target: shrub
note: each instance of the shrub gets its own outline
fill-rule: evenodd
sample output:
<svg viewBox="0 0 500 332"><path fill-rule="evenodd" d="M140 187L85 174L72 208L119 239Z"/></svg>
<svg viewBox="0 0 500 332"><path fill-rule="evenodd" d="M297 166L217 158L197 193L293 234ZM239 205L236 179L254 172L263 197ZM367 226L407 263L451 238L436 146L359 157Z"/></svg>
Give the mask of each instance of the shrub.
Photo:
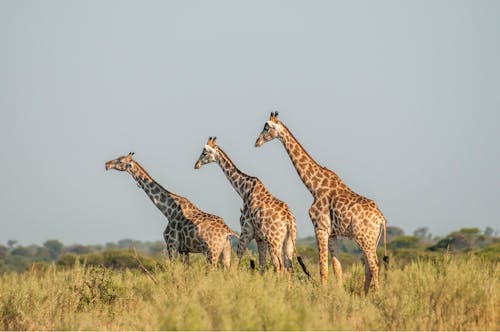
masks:
<svg viewBox="0 0 500 332"><path fill-rule="evenodd" d="M74 265L77 260L81 264L85 264L91 266L97 266L120 270L121 269L141 269L138 259L139 259L145 268L149 270L153 270L159 265L152 257L141 254L137 254L132 250L110 249L102 252L83 255L78 255L66 253L61 256L57 263L58 265L70 267Z"/></svg>
<svg viewBox="0 0 500 332"><path fill-rule="evenodd" d="M81 284L69 287L71 290L79 294L80 298L78 307L80 310L87 309L91 306L98 304L104 304L108 305L116 301L120 291L120 287L113 280L111 270L99 267L92 267L87 270Z"/></svg>

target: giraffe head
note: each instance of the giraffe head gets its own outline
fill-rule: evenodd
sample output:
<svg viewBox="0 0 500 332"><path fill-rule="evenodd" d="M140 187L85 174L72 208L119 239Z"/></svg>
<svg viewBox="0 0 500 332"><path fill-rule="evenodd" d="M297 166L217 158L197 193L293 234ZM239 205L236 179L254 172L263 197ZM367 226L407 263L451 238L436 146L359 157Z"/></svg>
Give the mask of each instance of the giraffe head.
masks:
<svg viewBox="0 0 500 332"><path fill-rule="evenodd" d="M216 140L216 137L210 137L205 145L203 150L194 167L195 169L199 169L202 165L217 161L216 160L217 152L216 148L217 146Z"/></svg>
<svg viewBox="0 0 500 332"><path fill-rule="evenodd" d="M128 155L119 157L119 158L106 162L105 166L106 170L113 169L115 169L119 171L127 171L132 165L134 161L132 157L134 154L134 152L130 152Z"/></svg>
<svg viewBox="0 0 500 332"><path fill-rule="evenodd" d="M270 119L266 123L255 144L256 147L259 147L265 143L274 139L281 136L280 135L282 131L283 127L281 122L278 118L278 112L271 112Z"/></svg>

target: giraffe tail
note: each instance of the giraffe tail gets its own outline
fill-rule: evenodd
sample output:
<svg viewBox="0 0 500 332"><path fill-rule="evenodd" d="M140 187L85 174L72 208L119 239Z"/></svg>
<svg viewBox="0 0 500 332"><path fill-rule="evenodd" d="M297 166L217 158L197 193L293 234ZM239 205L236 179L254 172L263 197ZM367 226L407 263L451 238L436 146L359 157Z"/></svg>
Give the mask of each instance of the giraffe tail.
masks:
<svg viewBox="0 0 500 332"><path fill-rule="evenodd" d="M389 262L389 257L387 254L387 228L387 222L385 219L382 226L383 227L384 245L384 253L383 260L384 266L386 273L387 273Z"/></svg>
<svg viewBox="0 0 500 332"><path fill-rule="evenodd" d="M310 279L312 278L311 275L303 261L300 255L297 255L297 260L303 271L307 276L309 280Z"/></svg>
<svg viewBox="0 0 500 332"><path fill-rule="evenodd" d="M296 256L297 260L303 271L307 276L310 281L312 279L311 275L306 266L301 256L300 256L296 246L295 236L291 236L293 235L289 233L289 235L293 238L289 239L292 241L294 249L294 252Z"/></svg>
<svg viewBox="0 0 500 332"><path fill-rule="evenodd" d="M227 229L227 234L228 238L231 236L236 237L234 238L239 239L239 235L229 227L230 226L225 225L226 231Z"/></svg>

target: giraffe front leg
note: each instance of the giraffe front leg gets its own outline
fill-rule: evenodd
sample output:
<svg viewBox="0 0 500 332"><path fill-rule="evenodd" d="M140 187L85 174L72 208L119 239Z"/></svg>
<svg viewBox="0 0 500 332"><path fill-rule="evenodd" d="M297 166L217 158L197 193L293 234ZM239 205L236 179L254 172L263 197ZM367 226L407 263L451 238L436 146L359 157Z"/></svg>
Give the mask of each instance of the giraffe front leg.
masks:
<svg viewBox="0 0 500 332"><path fill-rule="evenodd" d="M207 255L207 260L209 268L213 269L214 271L217 267L219 253L214 250L208 250Z"/></svg>
<svg viewBox="0 0 500 332"><path fill-rule="evenodd" d="M328 276L328 232L321 229L316 229L316 236L319 252L320 275L321 282L322 286L327 284Z"/></svg>
<svg viewBox="0 0 500 332"><path fill-rule="evenodd" d="M177 248L175 244L173 243L167 243L165 249L166 255L169 261L173 262L175 260L177 252Z"/></svg>
<svg viewBox="0 0 500 332"><path fill-rule="evenodd" d="M253 238L254 236L253 231L254 230L249 227L245 227L243 224L242 226L242 230L239 239L237 251L238 262L238 266L240 266L242 257L246 250L248 246L248 245Z"/></svg>
<svg viewBox="0 0 500 332"><path fill-rule="evenodd" d="M342 269L340 261L336 258L335 250L336 236L331 236L330 238L329 236L328 246L332 259L332 263L333 271L336 277L339 286L342 286L343 280Z"/></svg>
<svg viewBox="0 0 500 332"><path fill-rule="evenodd" d="M174 261L178 253L178 248L179 248L177 235L175 231L175 230L170 227L170 224L168 224L163 233L165 244L165 249L167 257L170 261Z"/></svg>
<svg viewBox="0 0 500 332"><path fill-rule="evenodd" d="M240 221L241 231L238 243L237 255L241 264L241 259L248 246L249 242L253 239L254 235L254 231L249 219L247 210L241 210Z"/></svg>
<svg viewBox="0 0 500 332"><path fill-rule="evenodd" d="M259 258L259 265L261 274L263 274L265 272L266 266L266 255L268 247L265 241L259 239L259 240L256 239L257 246Z"/></svg>
<svg viewBox="0 0 500 332"><path fill-rule="evenodd" d="M229 269L230 265L231 255L231 241L229 237L228 237L226 241L223 249L220 256L220 260L222 265L224 269Z"/></svg>
<svg viewBox="0 0 500 332"><path fill-rule="evenodd" d="M309 211L309 215L314 226L319 253L320 274L321 284L326 286L328 278L328 242L330 233L331 225L330 213L328 204L329 200L329 196L323 196L321 197L316 197Z"/></svg>

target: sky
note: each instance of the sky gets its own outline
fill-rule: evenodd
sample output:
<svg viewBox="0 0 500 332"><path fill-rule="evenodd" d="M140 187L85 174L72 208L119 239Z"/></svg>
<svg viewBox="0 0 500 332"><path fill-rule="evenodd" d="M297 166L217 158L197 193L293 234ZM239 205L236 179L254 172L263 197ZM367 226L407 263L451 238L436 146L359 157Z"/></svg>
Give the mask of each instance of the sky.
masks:
<svg viewBox="0 0 500 332"><path fill-rule="evenodd" d="M22 244L40 244L49 239L58 239L67 244L101 244L127 238L145 241L161 240L167 221L126 172L105 171L104 163L134 150L136 159L164 188L188 198L201 209L223 217L228 226L239 232L239 213L242 202L217 165L213 163L195 171L193 167L209 136L217 136L219 145L243 172L258 177L274 195L287 203L297 217L299 238L315 234L307 212L313 199L298 176L281 143L276 140L256 149L253 144L272 111L279 111L281 119L316 161L336 172L351 189L376 201L391 226L402 228L408 235L420 227L428 227L432 234L442 236L464 227L493 228L500 231L500 128L500 1L62 1L0 1L0 8L0 216L0 244L15 240Z"/></svg>

